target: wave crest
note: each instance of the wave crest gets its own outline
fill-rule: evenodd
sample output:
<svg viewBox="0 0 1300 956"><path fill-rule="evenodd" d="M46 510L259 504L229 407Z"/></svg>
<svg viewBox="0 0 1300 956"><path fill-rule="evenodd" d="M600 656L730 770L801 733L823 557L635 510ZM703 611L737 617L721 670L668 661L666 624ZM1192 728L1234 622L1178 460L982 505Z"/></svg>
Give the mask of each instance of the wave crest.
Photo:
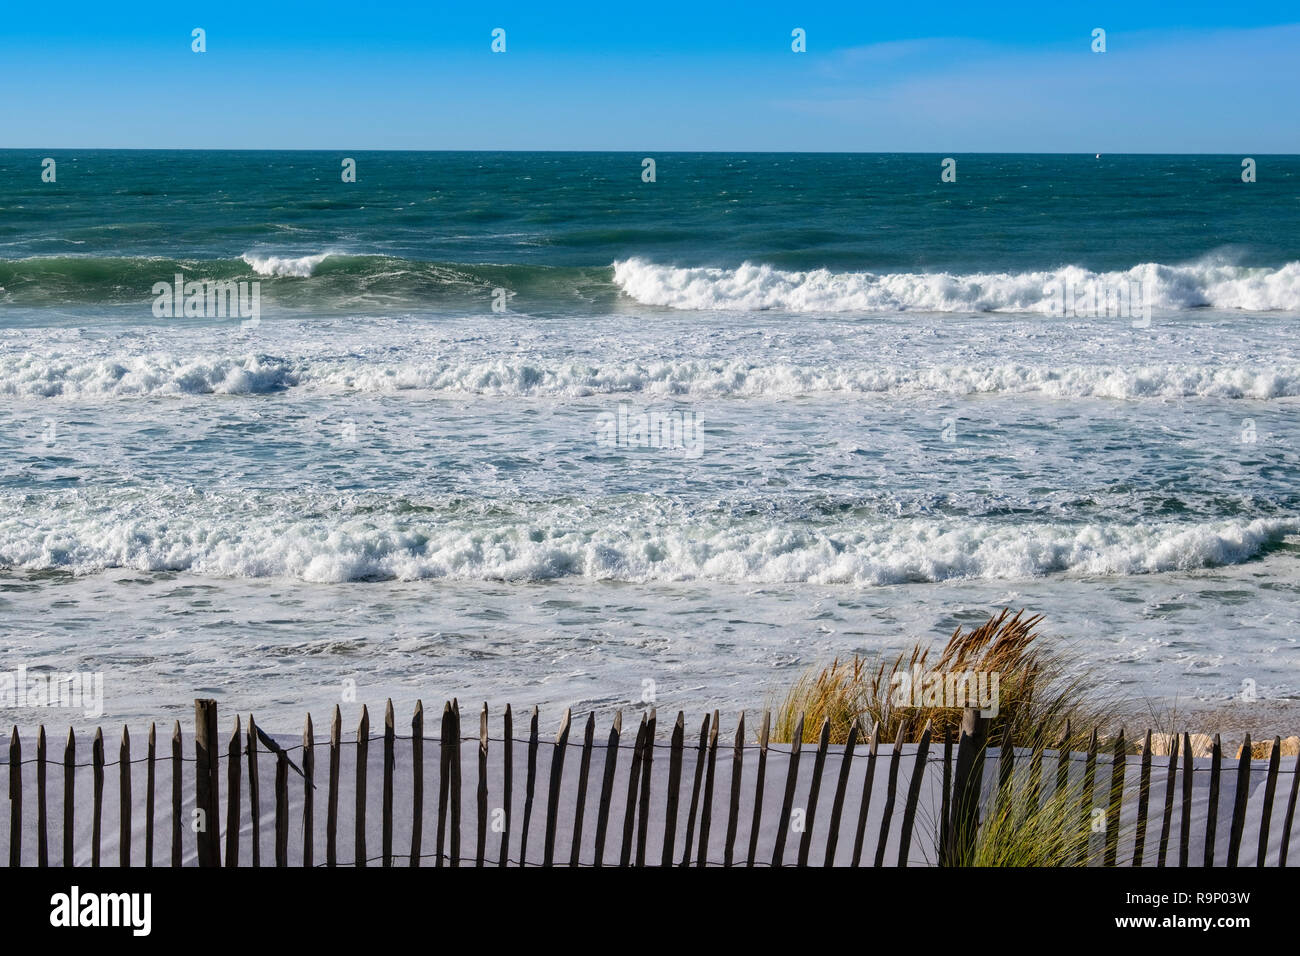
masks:
<svg viewBox="0 0 1300 956"><path fill-rule="evenodd" d="M463 395L577 398L600 395L641 394L663 398L752 399L820 394L977 395L1037 393L1052 398L1090 398L1128 400L1199 398L1270 400L1300 397L1300 364L1240 365L1161 364L1140 366L1006 363L922 366L863 364L825 366L789 363L758 364L736 359L581 364L536 360L448 359L396 362L374 359L205 354L182 356L167 352L90 358L66 352L0 355L0 395L40 398L119 397L201 394L263 394L288 388L380 394L427 391Z"/></svg>
<svg viewBox="0 0 1300 956"><path fill-rule="evenodd" d="M784 271L766 265L745 263L735 269L665 266L634 258L614 263L614 282L623 293L643 304L687 310L825 312L1004 312L1051 313L1056 299L1052 289L1130 289L1138 282L1153 308L1177 310L1205 307L1251 311L1294 310L1300 308L1300 261L1276 269L1257 268L1210 262L1179 266L1146 263L1125 271L1097 273L1073 266L1051 271L955 274L834 272L828 270Z"/></svg>
<svg viewBox="0 0 1300 956"><path fill-rule="evenodd" d="M253 269L256 274L269 277L299 277L304 278L312 276L317 266L331 256L330 252L296 257L286 257L245 253L240 258Z"/></svg>
<svg viewBox="0 0 1300 956"><path fill-rule="evenodd" d="M634 501L616 514L595 503L541 504L524 509L484 501L477 506L425 503L415 510L405 500L320 501L309 496L228 498L192 493L111 501L58 497L7 509L0 519L0 565L35 570L58 569L86 573L121 567L147 571L186 571L224 577L286 577L318 582L391 579L538 580L571 577L602 580L842 584L872 586L965 579L1019 579L1059 573L1116 576L1213 567L1251 560L1300 530L1300 520L1280 519L1134 523L1002 522L978 519L846 520L815 528L793 520L743 520L716 513L705 519L670 513L651 500Z"/></svg>
<svg viewBox="0 0 1300 956"><path fill-rule="evenodd" d="M287 361L272 357L253 355L242 357L203 355L183 358L172 354L153 354L85 361L64 357L44 357L28 353L21 356L0 358L0 395L50 398L111 397L131 397L165 395L227 394L243 395L273 392L298 384L298 378Z"/></svg>

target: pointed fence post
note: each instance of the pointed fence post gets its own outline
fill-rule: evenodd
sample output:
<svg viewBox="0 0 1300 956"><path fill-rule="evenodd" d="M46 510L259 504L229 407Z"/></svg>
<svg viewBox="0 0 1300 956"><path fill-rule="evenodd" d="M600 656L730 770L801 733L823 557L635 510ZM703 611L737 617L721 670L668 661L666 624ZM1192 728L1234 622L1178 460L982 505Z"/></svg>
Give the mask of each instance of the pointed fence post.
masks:
<svg viewBox="0 0 1300 956"><path fill-rule="evenodd" d="M974 848L976 833L978 827L988 721L977 708L964 708L954 776L954 794L952 804L953 819L950 828L951 839L949 859L943 862L947 865L958 865L967 861Z"/></svg>
<svg viewBox="0 0 1300 956"><path fill-rule="evenodd" d="M196 792L196 807L201 810L203 830L198 834L198 854L200 867L219 867L221 862L218 798L218 779L217 702L213 699L195 699Z"/></svg>

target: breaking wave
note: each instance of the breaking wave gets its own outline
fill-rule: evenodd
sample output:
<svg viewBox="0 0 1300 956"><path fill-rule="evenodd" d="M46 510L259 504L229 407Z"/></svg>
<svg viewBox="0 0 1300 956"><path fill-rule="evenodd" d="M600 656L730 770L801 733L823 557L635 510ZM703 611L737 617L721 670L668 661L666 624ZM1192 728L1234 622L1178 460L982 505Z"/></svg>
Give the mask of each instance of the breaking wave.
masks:
<svg viewBox="0 0 1300 956"><path fill-rule="evenodd" d="M317 267L329 257L331 253L325 253L296 257L262 256L245 253L241 257L244 262L251 266L255 273L261 276L288 276L304 278L311 276Z"/></svg>
<svg viewBox="0 0 1300 956"><path fill-rule="evenodd" d="M1199 398L1273 400L1300 396L1300 364L1164 364L1139 366L1017 363L909 365L860 363L826 366L792 363L759 364L741 360L677 360L588 364L531 358L499 359L450 358L391 362L386 356L290 357L259 354L150 353L94 358L63 350L0 354L0 395L39 398L98 398L216 394L262 394L291 388L368 393L396 393L410 390L475 395L570 398L614 394L642 394L655 397L758 398L822 394L966 395L1034 392L1051 398L1094 398L1124 400Z"/></svg>
<svg viewBox="0 0 1300 956"><path fill-rule="evenodd" d="M499 287L510 291L519 310L557 306L610 309L619 301L684 310L823 312L978 312L1051 313L1057 290L1071 289L1074 296L1095 288L1101 294L1137 288L1153 309L1176 311L1207 307L1252 312L1300 309L1300 261L1275 268L1241 266L1211 259L1187 265L1141 264L1124 271L1095 273L1074 265L1050 271L953 273L789 271L750 262L735 268L682 267L629 258L605 267L426 262L397 257L324 251L297 255L249 250L236 259L180 259L140 257L38 257L0 261L0 301L23 305L150 302L152 285L183 271L187 280L263 279L266 302L328 310L373 306L427 306L479 301Z"/></svg>
<svg viewBox="0 0 1300 956"><path fill-rule="evenodd" d="M614 283L626 295L643 304L690 310L774 310L794 312L1051 312L1059 290L1072 289L1071 296L1086 293L1088 289L1131 291L1137 283L1154 309L1179 310L1207 307L1247 311L1300 310L1300 261L1276 269L1248 267L1209 261L1181 266L1146 263L1121 272L1096 273L1075 266L1040 272L951 274L806 271L783 271L767 265L746 263L734 269L668 266L633 258L614 264Z"/></svg>
<svg viewBox="0 0 1300 956"><path fill-rule="evenodd" d="M67 494L0 511L0 567L89 573L110 568L189 572L226 577L285 577L317 582L431 578L528 581L571 577L601 580L843 584L873 586L958 579L1018 579L1050 574L1129 575L1237 564L1255 558L1300 530L1300 521L1287 519L1224 520L1209 522L1008 523L979 519L844 519L815 527L796 519L741 518L722 508L688 515L645 496L625 501L614 511L598 502L476 503L311 495L219 495L188 492L125 496L108 501Z"/></svg>

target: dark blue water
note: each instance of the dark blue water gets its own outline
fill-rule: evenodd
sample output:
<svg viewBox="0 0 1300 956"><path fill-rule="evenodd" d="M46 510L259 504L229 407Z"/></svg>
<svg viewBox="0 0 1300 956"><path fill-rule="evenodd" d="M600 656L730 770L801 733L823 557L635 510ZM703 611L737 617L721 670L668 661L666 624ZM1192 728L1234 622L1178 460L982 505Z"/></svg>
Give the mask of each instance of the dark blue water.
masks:
<svg viewBox="0 0 1300 956"><path fill-rule="evenodd" d="M356 678L381 697L411 695L434 667L467 697L533 703L626 699L650 672L679 707L751 706L795 664L899 648L1005 605L1029 606L1125 686L1140 680L1161 696L1226 697L1249 676L1267 696L1300 695L1297 655L1300 431L1300 158L1258 156L1258 182L1241 182L1241 157L957 156L957 182L940 182L940 155L657 154L656 182L643 182L641 154L359 153L357 183L342 183L339 152L56 152L57 182L41 183L40 152L0 152L0 620L13 653L66 670L107 670L117 691L109 712L145 714L218 685L238 707L332 700L340 680ZM155 289L176 277L258 283L261 316L158 313ZM1142 307L1126 312L1050 308L1063 286L1088 293L1138 290ZM602 429L645 414L693 425L680 445Z"/></svg>
<svg viewBox="0 0 1300 956"><path fill-rule="evenodd" d="M1074 264L1095 271L1122 270L1143 262L1178 264L1213 254L1250 266L1277 267L1300 258L1300 157L1260 156L1255 183L1242 183L1241 156L958 155L956 183L940 182L940 156L916 154L656 154L657 182L642 182L642 155L627 153L548 153L370 152L357 154L357 182L341 182L341 152L56 151L57 183L42 183L39 151L0 151L0 259L52 256L230 259L261 250L304 255L326 250L440 263L489 263L601 268L634 256L673 266L735 266L747 261L800 270L970 272L1046 270ZM112 269L84 277L88 298L111 281Z"/></svg>

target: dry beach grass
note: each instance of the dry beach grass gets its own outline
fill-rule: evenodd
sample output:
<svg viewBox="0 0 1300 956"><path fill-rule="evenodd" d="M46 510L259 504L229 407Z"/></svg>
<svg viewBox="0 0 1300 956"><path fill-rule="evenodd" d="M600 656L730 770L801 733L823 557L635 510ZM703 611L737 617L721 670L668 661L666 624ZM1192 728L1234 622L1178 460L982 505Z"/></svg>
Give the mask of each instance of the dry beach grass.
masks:
<svg viewBox="0 0 1300 956"><path fill-rule="evenodd" d="M1076 667L1039 644L1041 616L1003 609L970 631L957 628L933 660L930 647L919 641L909 651L871 667L859 657L806 671L788 691L774 713L772 740L788 743L802 713L804 720L804 742L815 742L824 719L830 722L830 742L843 743L854 724L863 740L878 726L881 741L893 741L902 728L907 738L917 738L928 722L936 738L959 730L963 706L941 692L942 679L951 675L984 675L989 689L996 689L997 709L989 724L989 742L1008 740L1018 746L1055 747L1064 742L1075 747L1084 745L1092 728L1112 726L1116 707L1089 672ZM922 684L932 692L897 693L897 689ZM967 685L973 693L978 683L972 678Z"/></svg>

